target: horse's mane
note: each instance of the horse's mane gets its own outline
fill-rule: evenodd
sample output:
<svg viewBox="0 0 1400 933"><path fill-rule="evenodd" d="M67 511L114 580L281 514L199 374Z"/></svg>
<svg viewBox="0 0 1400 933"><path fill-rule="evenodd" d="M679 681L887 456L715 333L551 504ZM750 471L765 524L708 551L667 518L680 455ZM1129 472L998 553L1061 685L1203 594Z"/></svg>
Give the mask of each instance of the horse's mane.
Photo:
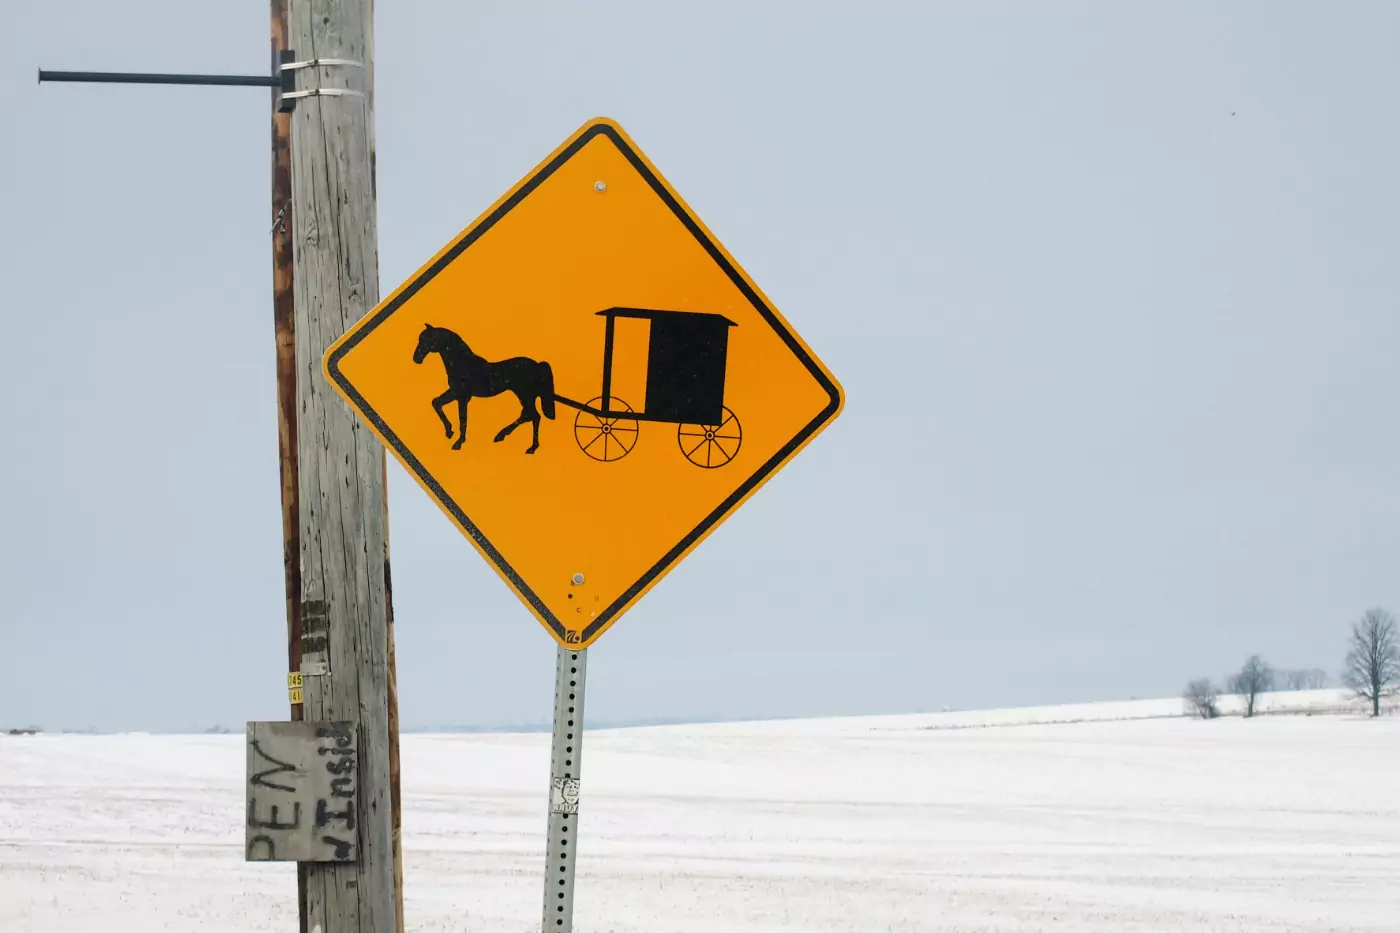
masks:
<svg viewBox="0 0 1400 933"><path fill-rule="evenodd" d="M463 338L454 332L445 328L434 327L434 329L437 333L444 346L444 349L457 350L462 350L469 354L475 355L469 346Z"/></svg>

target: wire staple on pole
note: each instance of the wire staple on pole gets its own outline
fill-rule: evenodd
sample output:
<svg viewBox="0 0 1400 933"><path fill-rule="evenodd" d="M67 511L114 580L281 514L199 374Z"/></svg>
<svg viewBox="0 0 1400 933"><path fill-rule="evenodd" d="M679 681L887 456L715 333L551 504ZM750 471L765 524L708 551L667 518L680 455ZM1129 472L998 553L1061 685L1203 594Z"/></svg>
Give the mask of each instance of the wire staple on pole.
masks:
<svg viewBox="0 0 1400 933"><path fill-rule="evenodd" d="M284 99L290 99L320 96L332 96L365 97L364 92L350 89L324 88L318 88L308 90L285 92L280 96Z"/></svg>
<svg viewBox="0 0 1400 933"><path fill-rule="evenodd" d="M279 67L281 71L292 71L311 67L334 66L340 66L364 68L364 63L355 60L336 58L319 58L310 60L282 63Z"/></svg>

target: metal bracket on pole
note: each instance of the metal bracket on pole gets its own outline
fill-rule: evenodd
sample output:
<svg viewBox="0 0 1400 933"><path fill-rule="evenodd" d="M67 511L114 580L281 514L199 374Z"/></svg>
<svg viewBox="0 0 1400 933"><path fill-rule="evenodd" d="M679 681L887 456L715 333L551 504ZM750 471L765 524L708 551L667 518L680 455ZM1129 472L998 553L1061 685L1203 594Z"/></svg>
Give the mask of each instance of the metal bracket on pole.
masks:
<svg viewBox="0 0 1400 933"><path fill-rule="evenodd" d="M586 664L586 649L569 649L561 646L557 650L555 701L551 750L551 778L542 933L571 933L577 848Z"/></svg>
<svg viewBox="0 0 1400 933"><path fill-rule="evenodd" d="M296 71L316 67L365 67L364 63L342 58L323 58L298 61L293 50L280 50L269 76L165 73L116 73L100 72L38 71L38 82L120 83L140 84L270 87L277 91L275 108L282 113L292 112L297 98L319 96L338 96L365 97L364 92L347 89L323 88L296 90Z"/></svg>
<svg viewBox="0 0 1400 933"><path fill-rule="evenodd" d="M364 92L349 89L331 88L314 88L302 90L295 90L296 71L313 68L338 66L364 68L364 62L340 58L321 58L296 61L294 51L284 50L280 55L278 70L281 82L278 97L278 112L290 112L294 109L296 99L319 96L332 96L365 97Z"/></svg>
<svg viewBox="0 0 1400 933"><path fill-rule="evenodd" d="M295 90L296 82L295 70L286 69L286 65L295 61L295 51L288 49L278 50L277 60L273 64L273 69L277 82L277 89L275 105L277 113L291 113L295 106L295 100L288 100L287 95Z"/></svg>

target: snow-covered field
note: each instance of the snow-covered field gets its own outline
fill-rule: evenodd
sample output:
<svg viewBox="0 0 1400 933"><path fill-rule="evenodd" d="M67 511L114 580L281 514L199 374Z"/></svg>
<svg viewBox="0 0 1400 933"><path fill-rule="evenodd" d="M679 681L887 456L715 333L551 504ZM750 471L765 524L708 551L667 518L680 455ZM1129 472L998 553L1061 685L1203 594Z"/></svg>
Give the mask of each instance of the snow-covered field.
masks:
<svg viewBox="0 0 1400 933"><path fill-rule="evenodd" d="M613 730L587 734L576 925L580 933L725 933L929 931L1369 931L1400 931L1400 715L1370 721L1351 713L1189 721L1175 700L992 712ZM242 862L243 736L46 736L0 737L0 931L11 933L145 933L163 930L258 933L296 930L294 867ZM527 931L539 929L547 757L547 735L408 735L403 738L406 915L409 931ZM1271 708L1339 706L1320 695L1271 699Z"/></svg>

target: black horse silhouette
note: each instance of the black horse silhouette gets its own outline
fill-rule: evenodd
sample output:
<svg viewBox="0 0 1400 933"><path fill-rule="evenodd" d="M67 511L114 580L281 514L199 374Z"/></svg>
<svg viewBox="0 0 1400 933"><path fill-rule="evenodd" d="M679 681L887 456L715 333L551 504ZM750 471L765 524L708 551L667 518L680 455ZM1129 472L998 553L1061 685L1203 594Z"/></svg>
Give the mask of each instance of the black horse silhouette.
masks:
<svg viewBox="0 0 1400 933"><path fill-rule="evenodd" d="M432 400L432 405L443 424L448 438L452 437L452 427L443 410L448 403L456 401L458 405L459 433L452 449L460 449L466 436L468 401L474 397L493 397L507 391L513 392L522 405L520 417L496 433L494 441L501 442L518 427L529 421L533 427L533 441L525 453L533 454L539 446L540 411L536 407L537 400L545 418L554 419L556 411L551 368L547 362L518 357L492 363L474 353L462 337L449 330L425 324L414 353L414 362L420 365L429 353L439 353L444 364L449 385L447 391Z"/></svg>

